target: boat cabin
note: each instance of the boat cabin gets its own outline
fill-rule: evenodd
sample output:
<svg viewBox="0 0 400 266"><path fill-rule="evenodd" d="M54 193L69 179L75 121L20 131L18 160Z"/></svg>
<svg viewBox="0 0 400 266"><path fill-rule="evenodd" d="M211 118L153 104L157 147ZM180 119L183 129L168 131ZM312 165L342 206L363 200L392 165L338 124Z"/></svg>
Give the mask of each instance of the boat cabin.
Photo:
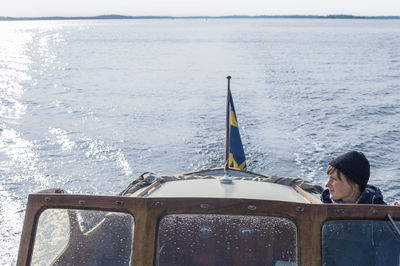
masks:
<svg viewBox="0 0 400 266"><path fill-rule="evenodd" d="M147 173L138 178L117 196L78 195L68 194L59 189L47 190L29 195L19 252L17 265L151 265L168 266L189 265L265 265L288 266L299 265L399 265L400 247L400 208L395 206L340 204L321 204L318 198L319 187L297 178L289 179L257 174L245 171L229 171L228 175L222 168L173 176L159 176Z"/></svg>

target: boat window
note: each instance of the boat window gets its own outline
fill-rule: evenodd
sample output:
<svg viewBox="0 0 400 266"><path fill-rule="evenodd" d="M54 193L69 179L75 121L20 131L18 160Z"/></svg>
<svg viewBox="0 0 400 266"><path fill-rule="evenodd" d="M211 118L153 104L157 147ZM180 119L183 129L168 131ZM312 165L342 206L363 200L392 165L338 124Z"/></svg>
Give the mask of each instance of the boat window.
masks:
<svg viewBox="0 0 400 266"><path fill-rule="evenodd" d="M295 224L288 219L275 217L220 215L167 215L160 221L158 231L156 265L164 266L175 265L267 265L288 266L297 265L296 243L297 231Z"/></svg>
<svg viewBox="0 0 400 266"><path fill-rule="evenodd" d="M133 238L134 219L130 214L122 213L86 210L47 209L41 213L38 221L31 263L33 265L129 265L132 250Z"/></svg>
<svg viewBox="0 0 400 266"><path fill-rule="evenodd" d="M393 227L394 225L387 221L367 220L342 220L338 221L329 221L324 224L322 230L322 259L323 265L374 265L399 266L400 248L400 240ZM396 226L400 228L400 222L395 222Z"/></svg>

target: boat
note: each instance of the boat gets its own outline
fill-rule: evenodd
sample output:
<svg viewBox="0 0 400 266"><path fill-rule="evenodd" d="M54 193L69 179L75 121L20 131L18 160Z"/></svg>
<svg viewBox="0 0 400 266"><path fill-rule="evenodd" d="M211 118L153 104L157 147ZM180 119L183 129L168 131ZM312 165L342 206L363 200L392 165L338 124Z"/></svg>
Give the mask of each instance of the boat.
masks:
<svg viewBox="0 0 400 266"><path fill-rule="evenodd" d="M400 247L400 207L386 205L322 204L319 198L322 187L299 178L289 178L256 173L246 170L244 161L227 149L225 166L175 175L160 175L148 172L135 179L116 196L70 194L61 189L47 189L29 195L17 261L17 265L153 265L167 266L188 265L274 265L278 266L309 265L399 265ZM230 94L228 89L230 121L237 120Z"/></svg>

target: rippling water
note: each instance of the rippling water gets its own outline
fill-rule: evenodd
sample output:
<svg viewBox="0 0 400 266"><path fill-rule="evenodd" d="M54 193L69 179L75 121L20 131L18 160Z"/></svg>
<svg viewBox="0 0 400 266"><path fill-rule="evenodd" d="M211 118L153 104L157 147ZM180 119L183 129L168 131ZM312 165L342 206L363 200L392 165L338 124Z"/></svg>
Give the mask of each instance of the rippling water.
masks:
<svg viewBox="0 0 400 266"><path fill-rule="evenodd" d="M371 162L371 183L380 186L388 202L400 198L400 99L400 20L217 19L203 20L28 21L20 22L0 22L0 229L2 243L0 250L0 265L15 264L27 196L31 192L50 187L61 187L72 193L115 194L136 176L146 171L158 173L177 173L222 165L224 153L226 76L232 75L232 91L249 170L283 176L296 176L324 184L326 164L335 156L351 149L363 151Z"/></svg>

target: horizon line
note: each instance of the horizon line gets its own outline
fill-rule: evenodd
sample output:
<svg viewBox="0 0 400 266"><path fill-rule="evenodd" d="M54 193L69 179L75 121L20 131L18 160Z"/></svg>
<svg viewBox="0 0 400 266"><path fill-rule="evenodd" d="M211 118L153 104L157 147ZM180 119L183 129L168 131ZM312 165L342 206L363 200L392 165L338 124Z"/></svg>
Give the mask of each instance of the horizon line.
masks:
<svg viewBox="0 0 400 266"><path fill-rule="evenodd" d="M380 15L373 16L351 15L341 14L319 15L235 15L213 16L201 16L203 15L195 16L155 16L151 15L135 16L112 14L108 15L84 16L51 16L29 17L20 17L0 16L0 21L30 20L71 20L94 19L189 19L215 19L238 18L236 19L245 18L316 18L339 19L400 19L400 16Z"/></svg>

